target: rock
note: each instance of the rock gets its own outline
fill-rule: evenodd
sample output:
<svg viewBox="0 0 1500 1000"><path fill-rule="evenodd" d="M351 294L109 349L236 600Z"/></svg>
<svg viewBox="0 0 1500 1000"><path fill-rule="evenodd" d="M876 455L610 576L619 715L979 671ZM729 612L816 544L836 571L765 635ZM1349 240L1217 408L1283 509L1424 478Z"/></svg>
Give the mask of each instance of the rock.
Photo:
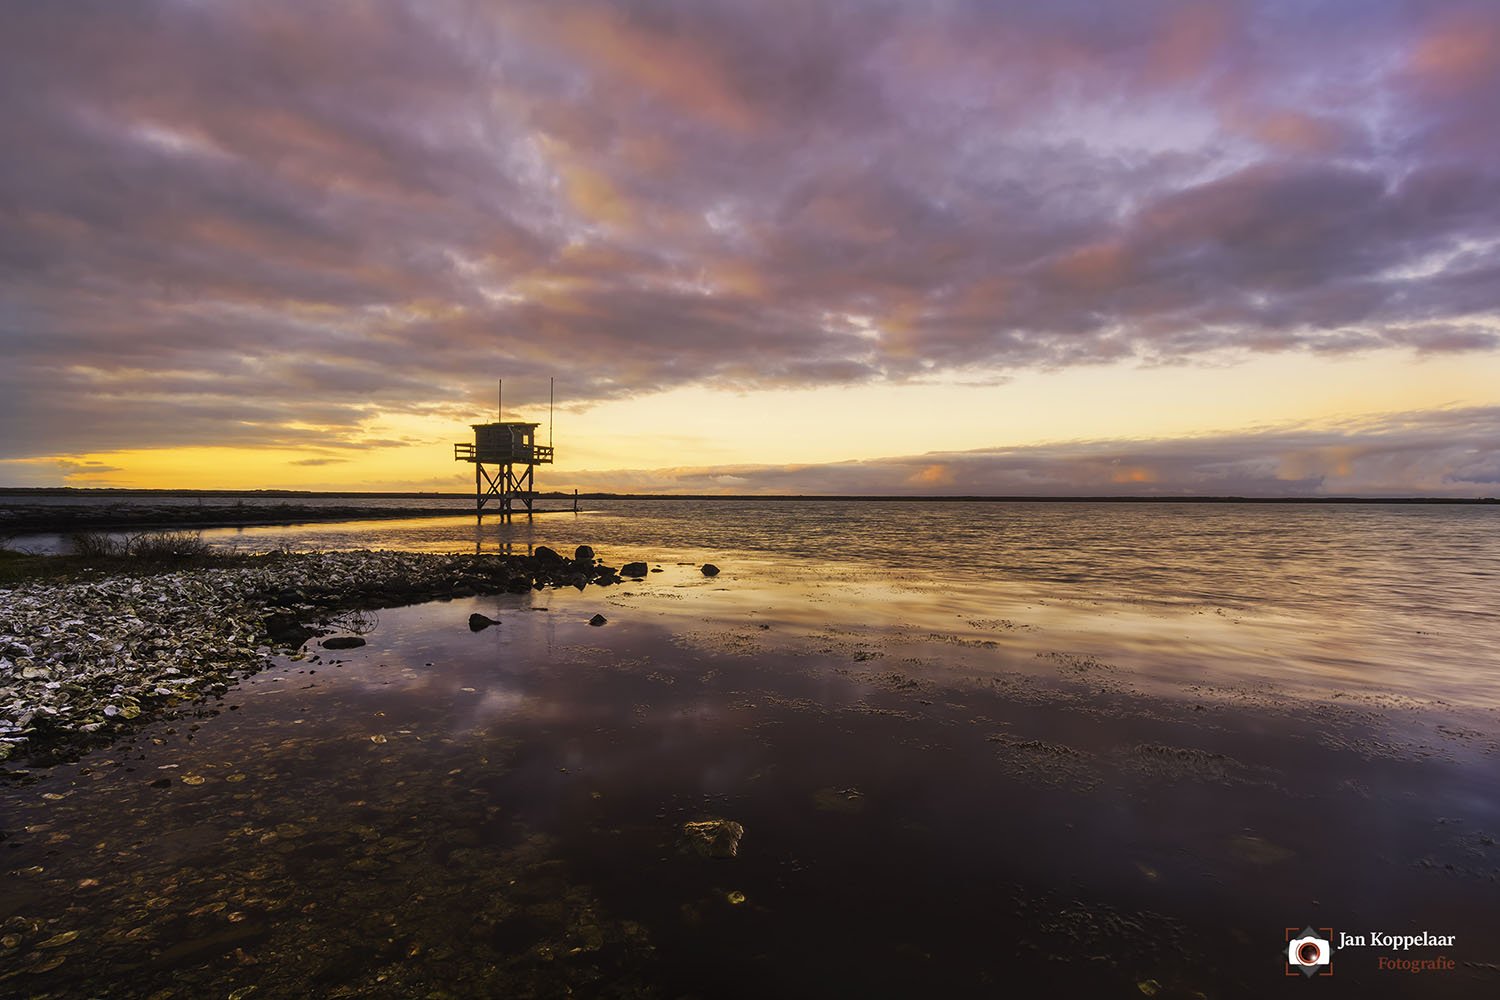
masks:
<svg viewBox="0 0 1500 1000"><path fill-rule="evenodd" d="M357 648L366 645L366 640L359 636L337 636L322 640L321 644L323 648L332 650Z"/></svg>
<svg viewBox="0 0 1500 1000"><path fill-rule="evenodd" d="M565 561L561 554L546 545L536 546L534 552L534 556L539 562L548 563L560 563Z"/></svg>
<svg viewBox="0 0 1500 1000"><path fill-rule="evenodd" d="M697 821L689 821L683 825L683 833L689 846L702 856L713 858L732 858L737 856L739 844L744 834L744 828L740 823L722 818L711 818Z"/></svg>
<svg viewBox="0 0 1500 1000"><path fill-rule="evenodd" d="M701 571L704 576L711 577L717 576L720 571L718 567L710 563L702 565Z"/></svg>
<svg viewBox="0 0 1500 1000"><path fill-rule="evenodd" d="M265 617L263 625L267 635L271 642L277 645L299 648L316 634L302 624L296 615L288 613L274 613Z"/></svg>
<svg viewBox="0 0 1500 1000"><path fill-rule="evenodd" d="M644 562L631 562L624 565L619 571L621 576L628 577L642 578L648 573L648 565Z"/></svg>
<svg viewBox="0 0 1500 1000"><path fill-rule="evenodd" d="M595 553L591 546L586 545L580 545L575 549L574 562L592 562L595 557Z"/></svg>
<svg viewBox="0 0 1500 1000"><path fill-rule="evenodd" d="M588 624L592 626L602 626L607 623L607 619L601 614L596 614L589 620Z"/></svg>
<svg viewBox="0 0 1500 1000"><path fill-rule="evenodd" d="M500 621L478 613L474 613L469 616L468 623L469 629L475 633L493 625L499 625Z"/></svg>

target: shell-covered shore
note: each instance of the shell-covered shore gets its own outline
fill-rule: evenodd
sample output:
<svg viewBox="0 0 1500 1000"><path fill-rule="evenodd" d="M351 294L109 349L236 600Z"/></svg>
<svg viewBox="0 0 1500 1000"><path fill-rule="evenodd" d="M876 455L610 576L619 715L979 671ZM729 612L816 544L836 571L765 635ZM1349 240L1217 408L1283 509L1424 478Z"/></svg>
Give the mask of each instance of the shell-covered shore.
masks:
<svg viewBox="0 0 1500 1000"><path fill-rule="evenodd" d="M128 573L97 579L33 581L0 592L0 762L107 740L132 722L173 706L224 693L236 679L266 667L276 655L294 650L340 610L396 606L442 597L616 581L615 570L597 563L586 545L570 560L542 547L535 556L465 556L383 551L354 551L267 555L240 560L234 565L168 572Z"/></svg>

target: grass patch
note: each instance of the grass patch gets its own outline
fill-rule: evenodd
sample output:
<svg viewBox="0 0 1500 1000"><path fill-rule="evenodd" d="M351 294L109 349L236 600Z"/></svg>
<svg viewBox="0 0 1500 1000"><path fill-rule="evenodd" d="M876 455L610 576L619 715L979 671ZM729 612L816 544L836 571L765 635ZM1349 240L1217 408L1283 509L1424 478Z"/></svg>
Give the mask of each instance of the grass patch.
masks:
<svg viewBox="0 0 1500 1000"><path fill-rule="evenodd" d="M165 531L136 534L125 539L125 554L130 558L151 562L175 562L198 559L212 554L213 549L201 538L201 533L184 531Z"/></svg>
<svg viewBox="0 0 1500 1000"><path fill-rule="evenodd" d="M124 558L148 562L177 562L201 558L212 554L213 550L202 538L200 532L178 531L145 532L115 538L102 532L76 532L68 537L73 556L87 559L110 558Z"/></svg>
<svg viewBox="0 0 1500 1000"><path fill-rule="evenodd" d="M76 532L67 537L73 555L86 559L125 555L124 540L113 538L103 532Z"/></svg>
<svg viewBox="0 0 1500 1000"><path fill-rule="evenodd" d="M232 551L214 550L196 531L159 531L116 537L100 532L82 532L68 536L72 553L57 555L44 555L0 548L0 588L34 580L86 579L123 573L150 575L174 570L243 564L252 557Z"/></svg>

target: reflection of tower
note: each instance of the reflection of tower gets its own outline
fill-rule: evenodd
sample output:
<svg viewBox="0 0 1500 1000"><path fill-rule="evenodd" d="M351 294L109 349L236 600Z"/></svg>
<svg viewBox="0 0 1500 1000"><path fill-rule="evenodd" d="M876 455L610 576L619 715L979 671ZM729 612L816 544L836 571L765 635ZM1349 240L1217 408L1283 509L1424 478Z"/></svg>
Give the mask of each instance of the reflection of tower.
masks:
<svg viewBox="0 0 1500 1000"><path fill-rule="evenodd" d="M520 504L529 518L533 515L534 487L534 465L553 463L552 445L540 445L535 442L537 422L500 422L472 425L475 442L454 444L455 461L467 461L475 464L476 518L481 520L487 504L492 498L497 501L498 513L502 521L510 521ZM493 475L486 466L496 466Z"/></svg>

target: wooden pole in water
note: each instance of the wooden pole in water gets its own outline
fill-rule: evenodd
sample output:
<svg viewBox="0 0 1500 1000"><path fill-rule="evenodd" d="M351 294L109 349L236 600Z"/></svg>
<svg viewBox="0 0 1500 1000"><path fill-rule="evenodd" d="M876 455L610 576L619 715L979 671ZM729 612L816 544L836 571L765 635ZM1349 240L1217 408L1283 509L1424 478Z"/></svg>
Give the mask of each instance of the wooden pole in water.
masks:
<svg viewBox="0 0 1500 1000"><path fill-rule="evenodd" d="M555 376L549 379L549 450L553 445L553 406L555 383Z"/></svg>

